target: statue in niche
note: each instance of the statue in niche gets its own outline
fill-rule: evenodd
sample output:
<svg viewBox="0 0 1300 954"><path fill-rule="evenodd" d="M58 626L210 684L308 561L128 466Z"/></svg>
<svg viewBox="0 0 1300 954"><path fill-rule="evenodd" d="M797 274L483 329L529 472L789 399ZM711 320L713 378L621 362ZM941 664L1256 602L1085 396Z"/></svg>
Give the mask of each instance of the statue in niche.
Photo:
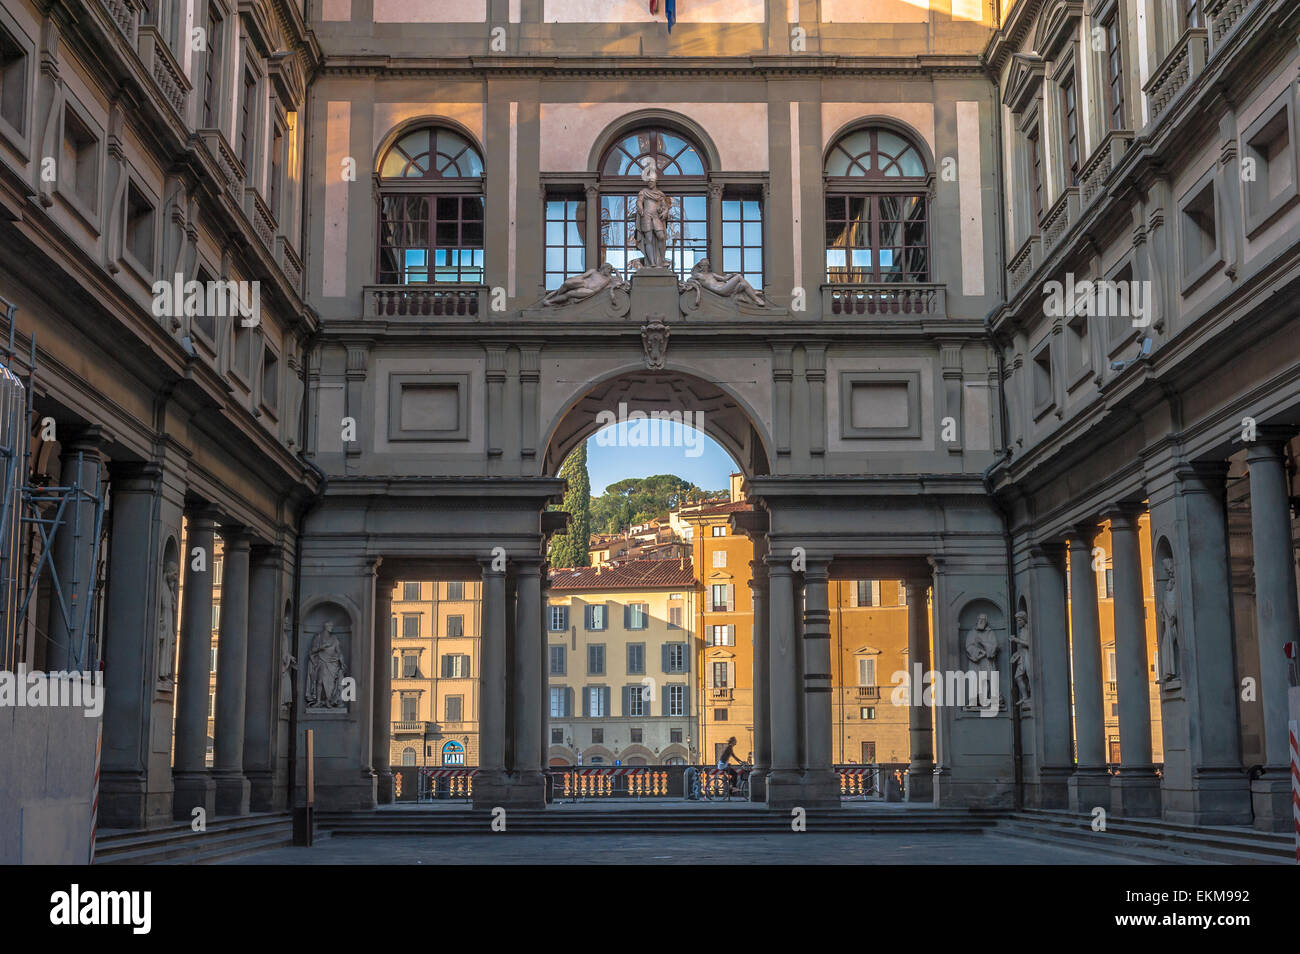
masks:
<svg viewBox="0 0 1300 954"><path fill-rule="evenodd" d="M611 304L616 304L614 294L618 290L629 290L627 283L615 281L615 268L607 262L595 268L589 269L580 275L569 277L558 287L547 294L542 300L542 307L552 307L584 300L593 296L604 290L608 290Z"/></svg>
<svg viewBox="0 0 1300 954"><path fill-rule="evenodd" d="M174 667L176 650L179 573L178 565L174 558L169 558L163 575L164 585L159 613L157 637L158 642L157 681L170 683L174 677Z"/></svg>
<svg viewBox="0 0 1300 954"><path fill-rule="evenodd" d="M971 664L978 673L991 675L996 669L996 657L998 650L996 635L990 626L987 615L982 613L977 618L976 626L968 633L965 643L966 654Z"/></svg>
<svg viewBox="0 0 1300 954"><path fill-rule="evenodd" d="M662 267L667 265L666 256L668 233L668 221L671 209L671 199L663 192L657 188L658 174L653 160L646 160L641 176L646 185L637 195L636 206L636 227L635 246L642 254L644 267Z"/></svg>
<svg viewBox="0 0 1300 954"><path fill-rule="evenodd" d="M1166 576L1166 586L1160 602L1160 615L1162 623L1162 630L1159 648L1159 658L1164 682L1178 678L1179 657L1178 602L1174 561L1169 558L1164 558L1162 563Z"/></svg>
<svg viewBox="0 0 1300 954"><path fill-rule="evenodd" d="M1016 630L1010 636L1011 643L1016 647L1012 652L1011 661L1015 683L1020 700L1025 703L1031 698L1030 679L1032 664L1030 637L1030 629L1027 619L1027 614L1022 610L1016 614Z"/></svg>
<svg viewBox="0 0 1300 954"><path fill-rule="evenodd" d="M309 708L341 708L344 704L341 700L342 679L347 675L341 644L333 631L333 622L326 622L315 638L309 656L305 692L306 700Z"/></svg>
<svg viewBox="0 0 1300 954"><path fill-rule="evenodd" d="M287 645L282 654L280 680L280 705L286 707L292 705L293 695L292 686L293 674L297 667L296 658L290 654Z"/></svg>
<svg viewBox="0 0 1300 954"><path fill-rule="evenodd" d="M681 285L682 292L693 288L695 295L695 305L699 306L701 299L701 290L706 289L715 294L759 307L769 307L761 291L757 290L739 273L721 274L713 272L708 258L701 258L692 269L691 278Z"/></svg>

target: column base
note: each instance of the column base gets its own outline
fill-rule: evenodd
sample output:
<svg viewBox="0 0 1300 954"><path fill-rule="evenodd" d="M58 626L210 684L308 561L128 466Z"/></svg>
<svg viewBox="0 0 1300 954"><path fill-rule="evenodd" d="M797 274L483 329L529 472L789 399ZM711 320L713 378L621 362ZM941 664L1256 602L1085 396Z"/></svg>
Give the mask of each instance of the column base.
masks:
<svg viewBox="0 0 1300 954"><path fill-rule="evenodd" d="M139 774L103 771L101 775L98 824L100 828L124 828L138 830L162 827L173 822L172 791L149 791L147 777Z"/></svg>
<svg viewBox="0 0 1300 954"><path fill-rule="evenodd" d="M194 817L194 808L202 808L205 817L210 818L216 814L216 785L208 771L201 772L184 772L174 776L173 816L174 820L190 822Z"/></svg>
<svg viewBox="0 0 1300 954"><path fill-rule="evenodd" d="M1038 779L1030 785L1030 803L1035 807L1045 809L1063 809L1069 806L1069 783L1073 775L1073 769L1061 767L1045 767L1040 770Z"/></svg>
<svg viewBox="0 0 1300 954"><path fill-rule="evenodd" d="M1161 816L1161 800L1160 781L1155 775L1153 766L1121 767L1119 774L1111 778L1111 815L1123 818L1157 818Z"/></svg>
<svg viewBox="0 0 1300 954"><path fill-rule="evenodd" d="M1067 805L1070 811L1089 814L1098 807L1110 810L1112 800L1110 775L1104 767L1084 767L1076 770L1069 778L1067 784Z"/></svg>
<svg viewBox="0 0 1300 954"><path fill-rule="evenodd" d="M385 769L376 773L376 794L378 805L393 804L395 799L394 778L391 770Z"/></svg>
<svg viewBox="0 0 1300 954"><path fill-rule="evenodd" d="M318 774L315 789L315 810L320 811L371 811L377 807L375 779L371 772L365 771L354 777L351 773L340 773L341 777L332 774L324 778ZM297 779L294 808L305 804L305 773L300 769Z"/></svg>
<svg viewBox="0 0 1300 954"><path fill-rule="evenodd" d="M1253 827L1257 830L1271 832L1290 832L1294 824L1290 773L1288 768L1267 765L1262 776L1250 781L1250 793L1254 814Z"/></svg>
<svg viewBox="0 0 1300 954"><path fill-rule="evenodd" d="M837 808L841 806L839 777L835 772L828 770L816 770L802 773L786 772L772 772L766 780L766 803L769 808L783 810L795 808L814 809Z"/></svg>
<svg viewBox="0 0 1300 954"><path fill-rule="evenodd" d="M750 801L755 802L765 802L767 798L767 770L756 769L751 772L749 781L750 791Z"/></svg>
<svg viewBox="0 0 1300 954"><path fill-rule="evenodd" d="M240 772L214 772L213 777L216 787L216 813L221 816L243 816L250 813L251 789L249 780Z"/></svg>
<svg viewBox="0 0 1300 954"><path fill-rule="evenodd" d="M918 763L910 766L904 776L904 791L903 800L909 802L933 804L935 796L934 775L934 763Z"/></svg>
<svg viewBox="0 0 1300 954"><path fill-rule="evenodd" d="M508 774L502 771L481 772L473 779L472 809L476 811L489 811L495 808L518 809L545 809L545 780L541 771L535 771Z"/></svg>
<svg viewBox="0 0 1300 954"><path fill-rule="evenodd" d="M936 772L934 804L938 807L949 808L954 807L967 808L1012 809L1016 804L1015 784L1012 780L988 779L969 779L952 776L949 772Z"/></svg>
<svg viewBox="0 0 1300 954"><path fill-rule="evenodd" d="M1193 775L1189 782L1182 782L1188 788L1175 788L1167 774L1162 784L1162 816L1165 821L1182 824L1205 826L1248 826L1252 824L1251 798L1249 782L1242 770L1236 767L1228 769L1204 769ZM1289 793L1287 798L1289 810Z"/></svg>

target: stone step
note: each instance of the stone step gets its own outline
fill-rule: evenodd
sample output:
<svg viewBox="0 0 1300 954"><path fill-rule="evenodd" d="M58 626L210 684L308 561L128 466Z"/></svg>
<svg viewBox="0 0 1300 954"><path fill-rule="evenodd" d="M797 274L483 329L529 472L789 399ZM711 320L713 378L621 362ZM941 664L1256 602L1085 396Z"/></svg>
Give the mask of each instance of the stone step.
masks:
<svg viewBox="0 0 1300 954"><path fill-rule="evenodd" d="M1047 843L1074 846L1128 857L1150 863L1176 863L1181 861L1230 864L1294 864L1293 847L1290 854L1279 852L1274 844L1261 845L1254 839L1240 836L1249 832L1229 829L1224 832L1203 830L1175 833L1158 831L1130 821L1123 825L1108 824L1106 832L1092 832L1091 827L1023 814L1000 821L996 830L1001 834Z"/></svg>
<svg viewBox="0 0 1300 954"><path fill-rule="evenodd" d="M1290 833L1263 832L1243 827L1213 826L1198 826L1155 819L1138 819L1109 816L1107 820L1107 833L1124 835L1152 841L1162 841L1182 847L1202 845L1208 847L1253 852L1287 861L1294 861L1295 843ZM1092 834L1090 815L1059 810L1027 809L1020 815L1043 823Z"/></svg>
<svg viewBox="0 0 1300 954"><path fill-rule="evenodd" d="M192 831L188 824L182 823L148 831L114 831L98 836L96 842L96 864L191 863L238 855L268 847L289 844L292 840L292 822L289 813L262 813L253 816L217 819L209 823L205 832Z"/></svg>

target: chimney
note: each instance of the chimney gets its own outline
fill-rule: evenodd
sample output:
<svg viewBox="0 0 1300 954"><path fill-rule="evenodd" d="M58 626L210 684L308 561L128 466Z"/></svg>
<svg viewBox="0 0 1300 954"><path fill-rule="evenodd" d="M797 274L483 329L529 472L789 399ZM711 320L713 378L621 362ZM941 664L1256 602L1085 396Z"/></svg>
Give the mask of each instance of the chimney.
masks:
<svg viewBox="0 0 1300 954"><path fill-rule="evenodd" d="M684 571L684 555L679 557L679 569Z"/></svg>

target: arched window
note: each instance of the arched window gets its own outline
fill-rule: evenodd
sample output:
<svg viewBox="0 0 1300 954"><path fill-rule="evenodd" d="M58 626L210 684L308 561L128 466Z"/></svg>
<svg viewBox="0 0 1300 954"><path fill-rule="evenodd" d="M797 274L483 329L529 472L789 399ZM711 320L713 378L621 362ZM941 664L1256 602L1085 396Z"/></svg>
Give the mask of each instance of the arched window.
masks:
<svg viewBox="0 0 1300 954"><path fill-rule="evenodd" d="M416 765L416 750L412 747L405 747L402 752L401 761L402 766L411 767Z"/></svg>
<svg viewBox="0 0 1300 954"><path fill-rule="evenodd" d="M659 178L657 187L671 198L667 252L668 263L682 279L686 279L695 263L708 255L708 173L702 150L676 130L661 126L645 126L626 132L607 148L599 164L600 214L600 259L611 264L625 277L629 274L629 262L642 256L636 247L636 196L643 187L642 172L653 162Z"/></svg>
<svg viewBox="0 0 1300 954"><path fill-rule="evenodd" d="M898 282L929 283L931 271L928 237L928 171L920 150L905 137L883 126L853 130L835 142L826 159L826 270L828 283L843 284Z"/></svg>
<svg viewBox="0 0 1300 954"><path fill-rule="evenodd" d="M407 132L391 145L380 161L378 177L380 192L378 283L382 284L482 284L484 280L484 209L482 156L464 135L444 127L425 126Z"/></svg>

